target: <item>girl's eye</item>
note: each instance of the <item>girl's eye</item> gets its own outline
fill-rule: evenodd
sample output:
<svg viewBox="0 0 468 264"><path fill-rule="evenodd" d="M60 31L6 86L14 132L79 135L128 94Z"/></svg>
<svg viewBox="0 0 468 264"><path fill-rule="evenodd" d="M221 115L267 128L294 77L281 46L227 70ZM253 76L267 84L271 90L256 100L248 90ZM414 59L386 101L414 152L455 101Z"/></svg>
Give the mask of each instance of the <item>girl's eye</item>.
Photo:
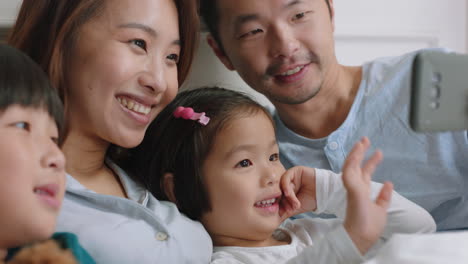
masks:
<svg viewBox="0 0 468 264"><path fill-rule="evenodd" d="M14 126L21 129L28 131L30 131L30 124L27 122L18 122L14 123Z"/></svg>
<svg viewBox="0 0 468 264"><path fill-rule="evenodd" d="M146 51L147 50L147 46L146 41L145 41L141 39L132 39L134 40L130 40L130 43L137 46L142 49Z"/></svg>
<svg viewBox="0 0 468 264"><path fill-rule="evenodd" d="M252 165L252 162L250 160L246 159L241 161L237 164L237 166L242 167L248 167Z"/></svg>
<svg viewBox="0 0 468 264"><path fill-rule="evenodd" d="M278 153L274 153L276 154L272 154L269 158L269 161L273 161L271 162L276 161L279 159L279 154Z"/></svg>
<svg viewBox="0 0 468 264"><path fill-rule="evenodd" d="M171 54L167 56L167 59L174 61L176 63L178 63L179 59L179 55L175 54Z"/></svg>

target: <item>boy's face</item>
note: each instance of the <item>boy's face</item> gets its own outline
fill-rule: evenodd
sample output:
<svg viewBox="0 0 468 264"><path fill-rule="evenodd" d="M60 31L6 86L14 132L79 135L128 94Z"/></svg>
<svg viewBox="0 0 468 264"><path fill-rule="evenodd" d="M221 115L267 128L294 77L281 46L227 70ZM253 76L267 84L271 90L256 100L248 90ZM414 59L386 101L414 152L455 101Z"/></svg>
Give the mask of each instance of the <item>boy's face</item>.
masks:
<svg viewBox="0 0 468 264"><path fill-rule="evenodd" d="M274 230L282 223L279 214L279 201L282 194L279 184L280 178L285 170L279 159L279 152L274 130L271 120L262 111L249 116L237 118L230 121L228 125L220 131L216 137L212 149L204 163L202 171L213 210L204 214L201 220L214 240L215 245L228 245L249 246L269 238Z"/></svg>
<svg viewBox="0 0 468 264"><path fill-rule="evenodd" d="M38 108L23 107L18 105L13 105L0 113L0 208L2 215L0 222L0 248L12 247L37 240L46 239L54 232L57 216L64 196L65 180L65 157L57 145L58 133L56 123L45 110Z"/></svg>

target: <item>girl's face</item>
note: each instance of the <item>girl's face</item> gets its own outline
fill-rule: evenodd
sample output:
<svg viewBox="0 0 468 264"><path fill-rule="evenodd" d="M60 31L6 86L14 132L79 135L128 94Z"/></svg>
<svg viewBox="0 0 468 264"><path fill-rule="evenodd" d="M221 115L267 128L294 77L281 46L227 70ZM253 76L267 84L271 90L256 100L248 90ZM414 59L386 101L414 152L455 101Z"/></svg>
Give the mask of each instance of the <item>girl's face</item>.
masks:
<svg viewBox="0 0 468 264"><path fill-rule="evenodd" d="M65 158L56 143L58 132L55 122L44 109L29 108L13 105L0 113L0 210L2 214L0 221L0 248L12 247L48 238L54 232L57 216L64 196L65 182Z"/></svg>
<svg viewBox="0 0 468 264"><path fill-rule="evenodd" d="M212 206L212 211L204 214L201 220L212 237L216 245L227 245L248 246L268 238L281 222L278 203L282 193L280 189L279 182L281 176L285 170L279 159L279 151L272 122L263 112L259 112L249 116L234 119L223 129L217 135L211 151L207 157L202 168L202 172Z"/></svg>
<svg viewBox="0 0 468 264"><path fill-rule="evenodd" d="M70 134L76 133L88 137L92 137L124 147L134 147L140 143L149 124L155 117L175 96L178 90L177 71L177 64L180 51L178 16L173 0L113 0L106 3L103 12L82 26L68 63L67 76L68 90L66 118L70 125Z"/></svg>

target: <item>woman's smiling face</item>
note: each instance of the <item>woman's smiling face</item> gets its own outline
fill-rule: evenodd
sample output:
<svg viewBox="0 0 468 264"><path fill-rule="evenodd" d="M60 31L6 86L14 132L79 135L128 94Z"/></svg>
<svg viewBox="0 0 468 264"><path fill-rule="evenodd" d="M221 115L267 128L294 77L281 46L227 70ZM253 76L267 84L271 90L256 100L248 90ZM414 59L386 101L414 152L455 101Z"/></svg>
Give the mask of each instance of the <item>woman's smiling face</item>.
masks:
<svg viewBox="0 0 468 264"><path fill-rule="evenodd" d="M75 133L109 142L124 147L134 147L140 143L149 124L155 117L175 96L178 90L177 65L180 48L178 15L175 3L171 0L139 0L138 4L130 0L113 0L106 4L101 13L81 27L70 58L67 62L67 83L66 114L71 134Z"/></svg>

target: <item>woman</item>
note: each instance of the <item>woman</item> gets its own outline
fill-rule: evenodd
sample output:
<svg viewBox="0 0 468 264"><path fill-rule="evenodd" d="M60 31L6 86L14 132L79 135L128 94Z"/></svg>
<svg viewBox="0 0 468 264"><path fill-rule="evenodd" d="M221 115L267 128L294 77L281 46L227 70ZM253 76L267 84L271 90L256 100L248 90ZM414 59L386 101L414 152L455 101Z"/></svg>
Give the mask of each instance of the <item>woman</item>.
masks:
<svg viewBox="0 0 468 264"><path fill-rule="evenodd" d="M79 236L80 241L98 263L208 263L212 252L211 240L200 224L192 221L179 213L173 204L157 201L150 193L135 182L109 158L116 146L128 148L137 146L142 140L147 127L155 117L176 95L179 83L184 81L192 60L198 32L198 21L196 13L196 0L82 0L78 1L48 0L24 0L17 21L10 36L9 43L24 51L43 67L64 101L67 133L63 148L67 161L67 191L58 225L58 231L73 232Z"/></svg>

